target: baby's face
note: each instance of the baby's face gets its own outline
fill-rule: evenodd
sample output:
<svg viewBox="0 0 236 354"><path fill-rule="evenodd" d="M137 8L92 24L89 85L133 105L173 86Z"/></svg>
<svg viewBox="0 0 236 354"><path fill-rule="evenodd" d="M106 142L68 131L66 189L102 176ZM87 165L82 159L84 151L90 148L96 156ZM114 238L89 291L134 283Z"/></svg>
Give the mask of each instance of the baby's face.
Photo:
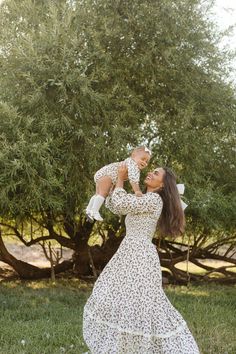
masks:
<svg viewBox="0 0 236 354"><path fill-rule="evenodd" d="M133 161L134 160L137 164L140 170L144 169L147 166L150 159L150 154L148 152L142 151L138 151L132 154Z"/></svg>

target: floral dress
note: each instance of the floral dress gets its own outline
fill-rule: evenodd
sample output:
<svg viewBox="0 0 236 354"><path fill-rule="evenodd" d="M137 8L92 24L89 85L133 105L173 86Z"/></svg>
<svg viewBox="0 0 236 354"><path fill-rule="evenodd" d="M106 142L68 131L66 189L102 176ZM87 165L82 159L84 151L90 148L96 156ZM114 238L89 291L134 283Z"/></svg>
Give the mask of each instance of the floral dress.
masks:
<svg viewBox="0 0 236 354"><path fill-rule="evenodd" d="M101 168L95 173L94 178L95 184L101 177L108 176L112 179L112 184L116 184L118 173L118 168L120 165L122 161L118 162L116 162L106 165ZM128 178L131 183L135 183L138 184L140 179L140 171L137 163L131 158L128 158L124 160L124 161L128 169Z"/></svg>
<svg viewBox="0 0 236 354"><path fill-rule="evenodd" d="M163 203L161 198L158 194L149 192L142 197L137 197L131 194L127 194L123 188L116 188L111 196L107 198L106 205L113 213L126 215L126 234L117 251L107 264L94 284L93 290L84 307L83 320L83 337L92 354L196 354L200 353L197 344L181 314L175 309L166 296L162 287L162 276L159 258L156 248L152 242L158 219L161 213Z"/></svg>

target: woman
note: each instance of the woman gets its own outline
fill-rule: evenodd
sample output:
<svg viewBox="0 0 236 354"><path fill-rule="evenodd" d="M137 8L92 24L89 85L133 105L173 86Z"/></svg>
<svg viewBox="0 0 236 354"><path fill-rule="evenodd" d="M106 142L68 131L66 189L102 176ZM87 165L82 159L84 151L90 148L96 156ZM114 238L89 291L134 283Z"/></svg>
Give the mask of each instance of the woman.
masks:
<svg viewBox="0 0 236 354"><path fill-rule="evenodd" d="M176 235L182 232L184 227L184 215L182 210L175 177L168 168L159 168L148 174L145 180L147 191L143 197L137 197L131 194L127 194L123 187L124 180L128 177L126 168L123 164L119 169L116 186L111 196L107 198L106 205L111 211L117 214L127 215L125 220L126 226L126 235L115 254L107 264L94 285L92 293L85 304L83 318L83 336L92 354L199 354L199 349L185 321L178 311L173 307L163 291L161 269L158 254L152 240L157 224L162 234L171 235Z"/></svg>

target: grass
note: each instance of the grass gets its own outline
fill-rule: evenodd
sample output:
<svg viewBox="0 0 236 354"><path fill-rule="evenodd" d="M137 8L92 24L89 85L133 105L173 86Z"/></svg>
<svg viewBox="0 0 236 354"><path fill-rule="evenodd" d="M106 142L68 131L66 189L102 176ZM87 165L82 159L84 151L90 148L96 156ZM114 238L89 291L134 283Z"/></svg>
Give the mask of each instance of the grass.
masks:
<svg viewBox="0 0 236 354"><path fill-rule="evenodd" d="M236 286L226 286L210 284L208 285L191 286L187 288L183 286L176 287L170 286L165 291L172 304L179 310L188 324L198 344L202 354L236 354L236 334L235 330L236 326Z"/></svg>
<svg viewBox="0 0 236 354"><path fill-rule="evenodd" d="M59 280L55 286L50 281L30 282L11 282L1 283L0 288L0 354L33 354L76 353L76 354L85 352L86 347L82 338L82 316L83 306L88 295L87 288L77 280L71 281L67 281Z"/></svg>
<svg viewBox="0 0 236 354"><path fill-rule="evenodd" d="M18 281L4 282L0 283L0 354L81 354L87 351L82 335L82 321L83 307L87 298L91 294L92 287L81 281L74 279L72 280L58 280L54 285L50 281L24 282ZM185 287L181 286L169 286L164 290L172 303L180 312L187 322L200 348L202 354L236 354L236 318L235 314L236 304L236 286L229 287L210 284L206 285Z"/></svg>

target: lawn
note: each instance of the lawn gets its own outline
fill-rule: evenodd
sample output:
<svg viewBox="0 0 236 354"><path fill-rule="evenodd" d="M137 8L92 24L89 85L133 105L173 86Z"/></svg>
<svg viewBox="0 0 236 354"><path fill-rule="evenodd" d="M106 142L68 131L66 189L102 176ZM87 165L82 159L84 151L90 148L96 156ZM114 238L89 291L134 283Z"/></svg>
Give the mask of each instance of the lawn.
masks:
<svg viewBox="0 0 236 354"><path fill-rule="evenodd" d="M48 281L27 282L13 281L0 283L0 354L80 354L85 353L87 349L82 337L82 319L83 307L87 298L91 292L92 287L83 282L76 279L70 280L63 280L59 279L55 285ZM186 320L199 345L202 354L236 354L236 286L227 287L211 284L207 285L184 287L186 286L170 286L165 288L165 292L172 303L181 313Z"/></svg>

